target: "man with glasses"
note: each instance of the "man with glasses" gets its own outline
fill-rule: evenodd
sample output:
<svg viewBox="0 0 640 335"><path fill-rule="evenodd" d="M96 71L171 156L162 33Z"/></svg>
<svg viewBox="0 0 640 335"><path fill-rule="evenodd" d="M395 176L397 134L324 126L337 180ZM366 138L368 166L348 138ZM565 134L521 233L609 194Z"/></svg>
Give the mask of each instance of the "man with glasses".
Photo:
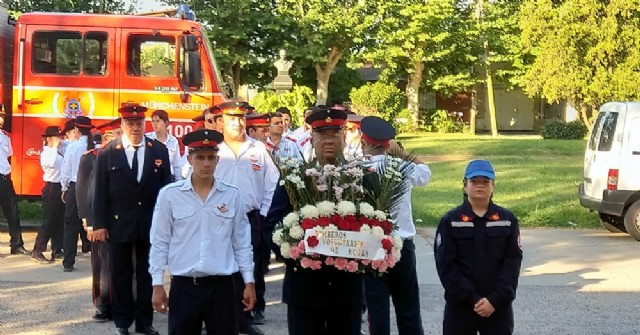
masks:
<svg viewBox="0 0 640 335"><path fill-rule="evenodd" d="M95 188L93 207L95 218L93 235L95 240L109 243L111 260L112 290L112 315L118 335L128 335L130 326L135 322L135 332L148 335L159 335L158 331L152 327L153 311L151 302L152 296L152 281L148 269L151 221L157 197L161 188L171 182L170 160L166 147L159 142L144 137L145 112L147 108L134 104L128 104L118 110L122 116L122 138L113 141L98 153L95 165ZM133 288L133 279L135 273L136 289Z"/></svg>

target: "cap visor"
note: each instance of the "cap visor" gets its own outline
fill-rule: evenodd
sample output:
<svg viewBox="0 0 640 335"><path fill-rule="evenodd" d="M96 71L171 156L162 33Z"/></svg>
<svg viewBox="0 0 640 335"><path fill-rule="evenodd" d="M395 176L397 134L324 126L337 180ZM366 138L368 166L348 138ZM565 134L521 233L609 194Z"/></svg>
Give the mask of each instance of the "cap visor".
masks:
<svg viewBox="0 0 640 335"><path fill-rule="evenodd" d="M485 171L476 171L478 172L473 172L467 175L466 178L467 179L471 179L477 177L484 177L490 179L495 180L495 174L491 172Z"/></svg>

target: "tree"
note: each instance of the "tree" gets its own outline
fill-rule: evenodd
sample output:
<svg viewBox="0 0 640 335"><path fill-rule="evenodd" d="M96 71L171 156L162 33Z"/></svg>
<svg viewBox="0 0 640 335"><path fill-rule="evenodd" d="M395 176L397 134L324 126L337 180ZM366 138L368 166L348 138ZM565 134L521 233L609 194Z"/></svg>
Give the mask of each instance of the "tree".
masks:
<svg viewBox="0 0 640 335"><path fill-rule="evenodd" d="M127 8L125 0L3 0L2 2L11 10L16 12L25 13L37 11L50 12L64 12L87 13L131 13L133 10L133 4Z"/></svg>
<svg viewBox="0 0 640 335"><path fill-rule="evenodd" d="M540 95L553 102L566 100L580 112L580 118L587 126L591 125L591 113L603 103L612 100L628 100L640 98L640 49L640 2L624 0L566 0L561 2L552 0L525 0L522 8L521 21L522 35L524 46L536 57L531 67L524 76L524 87L529 95Z"/></svg>
<svg viewBox="0 0 640 335"><path fill-rule="evenodd" d="M307 60L313 63L316 74L317 90L317 104L326 104L328 96L330 78L339 61L354 50L362 48L365 36L370 35L370 28L376 19L376 7L372 1L356 0L276 0L278 14L286 20L292 34L287 43L285 48L293 58Z"/></svg>
<svg viewBox="0 0 640 335"><path fill-rule="evenodd" d="M392 82L394 78L406 78L407 82L406 93L408 105L415 123L418 119L420 86L425 86L436 90L455 91L466 88L474 83L470 70L478 54L475 42L477 35L470 13L470 8L464 3L453 0L401 0L397 1L380 1L378 5L380 17L375 26L375 33L372 37L375 47L364 53L363 58L385 67L382 78Z"/></svg>

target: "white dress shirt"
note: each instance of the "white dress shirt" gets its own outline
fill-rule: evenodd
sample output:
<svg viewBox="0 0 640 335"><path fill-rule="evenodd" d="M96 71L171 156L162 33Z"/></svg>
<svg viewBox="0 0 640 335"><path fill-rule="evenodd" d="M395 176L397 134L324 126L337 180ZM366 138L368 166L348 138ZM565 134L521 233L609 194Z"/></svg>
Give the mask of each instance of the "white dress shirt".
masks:
<svg viewBox="0 0 640 335"><path fill-rule="evenodd" d="M264 144L245 135L245 141L240 148L237 157L231 148L224 142L218 146L219 150L218 152L219 160L215 173L216 180L222 180L241 189L244 202L247 207L246 213L255 210L259 210L262 216L266 216L271 205L273 194L279 179L279 172L275 164L269 155Z"/></svg>
<svg viewBox="0 0 640 335"><path fill-rule="evenodd" d="M412 187L402 196L402 199L399 207L391 211L390 216L393 221L398 225L398 235L404 239L413 237L416 233L415 225L413 221L411 199L412 191ZM426 186L430 182L432 173L428 166L425 164L421 164L409 163L412 165L410 178L412 182L412 186ZM372 165L379 166L385 162L386 155L375 155L370 158Z"/></svg>
<svg viewBox="0 0 640 335"><path fill-rule="evenodd" d="M315 156L313 149L313 147L311 141L311 131L306 131L297 138L297 143L301 149L302 154L304 159L306 162L310 162Z"/></svg>
<svg viewBox="0 0 640 335"><path fill-rule="evenodd" d="M362 148L360 141L349 141L345 143L344 154L345 159L350 160L356 158L361 158L363 157L363 153Z"/></svg>
<svg viewBox="0 0 640 335"><path fill-rule="evenodd" d="M279 144L277 146L273 143L269 137L267 137L266 146L269 151L272 155L277 164L279 164L280 160L284 158L294 158L302 161L302 150L295 141L290 139L286 137L282 137Z"/></svg>
<svg viewBox="0 0 640 335"><path fill-rule="evenodd" d="M122 135L121 138L123 148L130 168L132 168L133 161L133 157L136 150L129 139L124 135ZM137 175L137 181L140 182L143 170L144 164L145 150L146 142L144 137L137 151L138 168Z"/></svg>
<svg viewBox="0 0 640 335"><path fill-rule="evenodd" d="M171 134L167 133L167 138L165 142L159 141L167 147L169 155L170 163L172 167L172 174L176 180L183 179L182 172L182 157L180 156L179 143L177 138ZM148 138L158 140L156 133L154 131L145 134Z"/></svg>
<svg viewBox="0 0 640 335"><path fill-rule="evenodd" d="M10 138L5 132L4 130L0 129L0 174L7 175L11 173L11 166L9 162L9 159L13 154L12 146Z"/></svg>
<svg viewBox="0 0 640 335"><path fill-rule="evenodd" d="M77 176L80 160L82 156L87 150L87 136L83 135L77 140L68 144L64 152L63 164L61 171L61 188L63 192L67 192L70 182L77 182Z"/></svg>
<svg viewBox="0 0 640 335"><path fill-rule="evenodd" d="M195 193L190 177L166 186L160 191L154 211L150 233L151 246L149 260L149 272L152 277L152 285L162 285L164 270L167 265L170 275L197 277L216 275L230 275L240 270L245 283L254 283L253 272L254 268L250 225L247 218L239 189L223 182L217 180L204 202L196 192Z"/></svg>
<svg viewBox="0 0 640 335"><path fill-rule="evenodd" d="M59 153L57 148L50 147L45 145L40 156L40 163L43 170L43 181L47 182L56 183L60 183L61 179L61 171L63 163L63 156Z"/></svg>

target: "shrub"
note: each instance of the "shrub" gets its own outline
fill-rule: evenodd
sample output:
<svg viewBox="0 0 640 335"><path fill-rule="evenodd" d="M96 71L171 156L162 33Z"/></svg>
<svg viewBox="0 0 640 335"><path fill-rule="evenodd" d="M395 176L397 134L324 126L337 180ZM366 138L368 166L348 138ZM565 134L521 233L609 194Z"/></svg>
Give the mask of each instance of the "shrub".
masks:
<svg viewBox="0 0 640 335"><path fill-rule="evenodd" d="M565 122L559 119L551 119L553 120L548 120L542 128L542 137L545 139L583 139L586 135L588 131L587 127L580 121L576 120L569 122Z"/></svg>
<svg viewBox="0 0 640 335"><path fill-rule="evenodd" d="M462 120L462 113L458 114L458 112L449 112L446 110L435 110L429 118L430 120L428 130L431 131L441 133L458 133L463 131L464 127L464 123Z"/></svg>
<svg viewBox="0 0 640 335"><path fill-rule="evenodd" d="M405 96L396 86L379 82L373 84L369 83L358 88L351 89L350 98L352 102L350 108L356 113L360 115L369 115L378 116L396 125L397 121L396 119L402 110L405 103Z"/></svg>
<svg viewBox="0 0 640 335"><path fill-rule="evenodd" d="M295 126L300 126L299 120L302 118L304 111L308 106L313 104L315 100L315 96L312 90L308 87L295 85L291 91L282 93L277 93L273 91L267 91L259 92L250 102L251 105L255 107L257 111L261 113L274 112L280 107L286 107L292 112L292 124Z"/></svg>
<svg viewBox="0 0 640 335"><path fill-rule="evenodd" d="M395 122L396 129L398 133L408 133L415 132L419 129L413 121L413 117L410 110L405 108L401 110L401 111L397 116Z"/></svg>

